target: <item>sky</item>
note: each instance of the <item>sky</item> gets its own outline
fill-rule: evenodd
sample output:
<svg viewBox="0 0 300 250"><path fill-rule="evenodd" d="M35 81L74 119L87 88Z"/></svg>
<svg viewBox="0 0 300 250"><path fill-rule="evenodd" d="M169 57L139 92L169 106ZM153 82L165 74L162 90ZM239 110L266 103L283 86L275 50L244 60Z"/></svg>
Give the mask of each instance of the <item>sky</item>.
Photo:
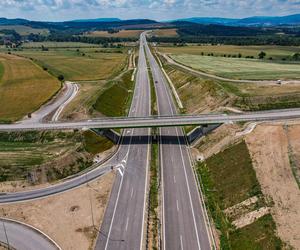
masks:
<svg viewBox="0 0 300 250"><path fill-rule="evenodd" d="M51 21L58 21L90 18L117 17L123 19L130 19L145 18L159 20L168 20L182 18L199 16L212 17L225 17L236 18L253 16L272 15L286 15L300 13L300 0L0 0L0 17L15 18L24 18L32 20Z"/></svg>

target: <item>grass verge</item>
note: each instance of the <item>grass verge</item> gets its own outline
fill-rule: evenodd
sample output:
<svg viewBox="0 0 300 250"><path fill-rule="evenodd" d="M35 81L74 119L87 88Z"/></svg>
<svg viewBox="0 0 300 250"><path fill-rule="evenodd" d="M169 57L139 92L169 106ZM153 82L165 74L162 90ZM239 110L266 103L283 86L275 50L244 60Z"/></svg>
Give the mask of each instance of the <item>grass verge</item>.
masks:
<svg viewBox="0 0 300 250"><path fill-rule="evenodd" d="M266 215L257 220L253 223L243 228L237 229L232 225L230 219L225 216L224 210L249 198L256 195L261 195L261 190L255 173L246 143L243 141L226 149L223 151L211 157L204 162L199 164L197 168L197 173L203 184L203 191L205 195L205 202L209 212L213 219L216 227L220 234L220 239L221 249L279 249L281 246L281 241L276 236L275 231L276 229L274 221L270 215Z"/></svg>
<svg viewBox="0 0 300 250"><path fill-rule="evenodd" d="M125 73L122 76L119 80L112 81L107 83L106 87L99 96L93 106L93 108L102 114L106 116L114 117L121 116L125 116L128 112L131 102L133 94L134 83L131 79L132 74L133 70L130 70Z"/></svg>
<svg viewBox="0 0 300 250"><path fill-rule="evenodd" d="M150 176L150 181L149 202L149 216L148 214L149 222L147 231L148 235L148 249L157 250L158 248L158 233L159 229L158 228L159 224L158 209L158 197L159 193L158 172L158 147L159 149L158 143L152 143L151 150Z"/></svg>
<svg viewBox="0 0 300 250"><path fill-rule="evenodd" d="M24 132L0 133L0 181L13 181L26 180L31 184L37 184L55 181L77 173L91 166L94 154L102 152L111 147L111 142L105 138L95 135L88 131L84 133L77 131L45 131L41 132L32 131Z"/></svg>
<svg viewBox="0 0 300 250"><path fill-rule="evenodd" d="M84 132L84 150L93 155L103 152L111 148L114 144L109 140L104 137L97 135L93 132L89 130Z"/></svg>

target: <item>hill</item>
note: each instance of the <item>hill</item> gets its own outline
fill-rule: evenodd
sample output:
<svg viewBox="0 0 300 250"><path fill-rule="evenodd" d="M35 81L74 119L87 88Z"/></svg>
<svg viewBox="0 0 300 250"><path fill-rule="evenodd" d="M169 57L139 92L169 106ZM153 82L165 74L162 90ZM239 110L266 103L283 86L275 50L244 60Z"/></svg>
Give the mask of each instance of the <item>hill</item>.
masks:
<svg viewBox="0 0 300 250"><path fill-rule="evenodd" d="M280 16L255 16L246 18L238 19L225 18L213 17L197 17L175 20L172 21L185 21L200 24L218 24L234 26L269 26L296 25L300 25L300 14L294 14L296 15Z"/></svg>

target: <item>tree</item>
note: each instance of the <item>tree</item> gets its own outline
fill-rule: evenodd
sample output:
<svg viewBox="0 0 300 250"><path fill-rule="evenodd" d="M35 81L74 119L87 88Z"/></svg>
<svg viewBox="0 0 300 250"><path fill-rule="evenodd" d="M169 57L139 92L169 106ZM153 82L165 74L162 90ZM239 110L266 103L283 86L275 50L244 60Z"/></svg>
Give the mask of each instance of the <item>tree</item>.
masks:
<svg viewBox="0 0 300 250"><path fill-rule="evenodd" d="M263 51L261 51L258 55L259 59L264 59L266 55L267 54Z"/></svg>
<svg viewBox="0 0 300 250"><path fill-rule="evenodd" d="M63 81L64 80L64 76L63 75L59 75L58 78L59 81Z"/></svg>
<svg viewBox="0 0 300 250"><path fill-rule="evenodd" d="M296 53L292 56L293 60L297 61L300 60L300 53Z"/></svg>
<svg viewBox="0 0 300 250"><path fill-rule="evenodd" d="M238 58L241 58L242 56L242 54L240 52L238 55Z"/></svg>

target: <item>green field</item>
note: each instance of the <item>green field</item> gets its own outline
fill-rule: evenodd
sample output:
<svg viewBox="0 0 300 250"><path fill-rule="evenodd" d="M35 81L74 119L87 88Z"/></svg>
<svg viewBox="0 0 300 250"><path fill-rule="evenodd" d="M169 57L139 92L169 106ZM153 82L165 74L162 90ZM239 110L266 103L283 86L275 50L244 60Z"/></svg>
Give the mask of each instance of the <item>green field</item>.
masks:
<svg viewBox="0 0 300 250"><path fill-rule="evenodd" d="M52 74L56 76L63 75L65 79L74 81L81 80L98 80L111 78L114 75L121 71L126 66L127 50L121 51L119 49L115 50L109 49L111 50L84 48L79 49L49 49L49 51L33 50L35 49L29 50L17 51L16 54L29 58L33 58L37 63L48 70Z"/></svg>
<svg viewBox="0 0 300 250"><path fill-rule="evenodd" d="M245 249L280 249L281 241L276 236L276 228L272 216L266 215L257 220L253 223L243 228L237 229L231 224L230 218L227 218L223 210L241 202L248 198L256 195L260 196L261 192L252 163L246 143L243 141L224 150L224 151L214 155L198 165L197 172L201 180L206 199L206 204L213 219L216 227L220 233L221 249L230 249L234 250ZM259 203L256 203L254 210L264 205L264 200L261 198Z"/></svg>
<svg viewBox="0 0 300 250"><path fill-rule="evenodd" d="M106 87L103 91L99 96L95 104L94 105L94 109L106 116L114 116L114 117L127 115L128 109L131 103L131 99L134 86L134 84L131 80L132 70L130 70L123 75L119 80L113 81L108 83Z"/></svg>
<svg viewBox="0 0 300 250"><path fill-rule="evenodd" d="M73 42L31 42L27 43L23 43L22 45L22 48L40 48L43 46L49 48L96 48L98 47L99 49L99 45L91 44L87 43Z"/></svg>
<svg viewBox="0 0 300 250"><path fill-rule="evenodd" d="M265 51L267 55L266 58L272 57L274 59L280 59L285 58L291 56L295 53L300 53L300 47L292 46L245 46L223 45L203 45L201 46L194 46L172 47L159 47L159 50L165 53L176 54L180 54L201 55L203 52L205 55L213 53L213 54L218 56L229 55L236 55L236 56L240 53L243 57L250 56L254 56L256 59L261 51Z"/></svg>
<svg viewBox="0 0 300 250"><path fill-rule="evenodd" d="M0 54L0 65L2 65L2 73L4 71L0 84L0 121L4 122L15 121L34 111L47 101L60 89L61 85L59 81L29 60L16 56L4 54Z"/></svg>
<svg viewBox="0 0 300 250"><path fill-rule="evenodd" d="M4 72L4 67L2 63L0 61L0 83L3 76Z"/></svg>
<svg viewBox="0 0 300 250"><path fill-rule="evenodd" d="M300 64L277 63L262 61L258 59L233 58L229 58L209 56L204 56L184 54L178 55L172 55L171 57L176 61L183 64L195 69L203 71L211 74L221 76L226 78L239 79L252 79L256 80L263 79L300 79Z"/></svg>
<svg viewBox="0 0 300 250"><path fill-rule="evenodd" d="M21 35L24 36L28 35L32 33L33 34L47 35L49 34L49 30L45 29L41 29L33 28L28 26L22 25L0 25L0 30L14 30Z"/></svg>

